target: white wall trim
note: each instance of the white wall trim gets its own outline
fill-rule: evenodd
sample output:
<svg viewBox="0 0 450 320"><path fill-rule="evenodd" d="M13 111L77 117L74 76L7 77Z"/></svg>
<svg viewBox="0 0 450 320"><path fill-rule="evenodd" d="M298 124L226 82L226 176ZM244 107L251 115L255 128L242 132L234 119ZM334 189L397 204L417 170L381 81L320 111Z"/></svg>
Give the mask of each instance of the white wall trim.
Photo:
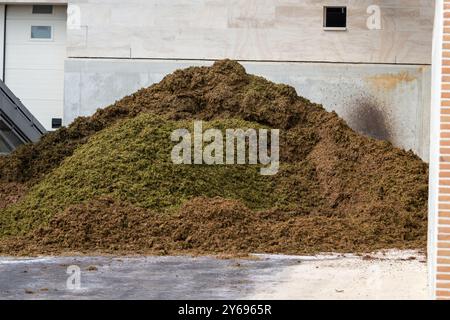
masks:
<svg viewBox="0 0 450 320"><path fill-rule="evenodd" d="M436 299L436 293L437 237L438 208L439 186L440 145L440 121L442 70L443 21L443 11L444 5L443 0L436 0L436 8L433 38L432 75L432 84L431 88L432 92L430 119L430 166L429 189L429 219L428 223L429 227L428 242L428 255L429 279L430 299Z"/></svg>

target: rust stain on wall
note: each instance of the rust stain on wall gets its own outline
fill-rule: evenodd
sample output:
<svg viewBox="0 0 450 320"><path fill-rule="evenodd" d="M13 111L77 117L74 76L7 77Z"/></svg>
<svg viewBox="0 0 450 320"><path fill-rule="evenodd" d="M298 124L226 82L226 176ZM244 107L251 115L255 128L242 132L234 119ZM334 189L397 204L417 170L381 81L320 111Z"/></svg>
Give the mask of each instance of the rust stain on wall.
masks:
<svg viewBox="0 0 450 320"><path fill-rule="evenodd" d="M393 73L381 74L367 78L367 81L373 86L379 89L392 90L396 88L399 84L411 82L416 80L418 78L408 72L404 71L399 73Z"/></svg>

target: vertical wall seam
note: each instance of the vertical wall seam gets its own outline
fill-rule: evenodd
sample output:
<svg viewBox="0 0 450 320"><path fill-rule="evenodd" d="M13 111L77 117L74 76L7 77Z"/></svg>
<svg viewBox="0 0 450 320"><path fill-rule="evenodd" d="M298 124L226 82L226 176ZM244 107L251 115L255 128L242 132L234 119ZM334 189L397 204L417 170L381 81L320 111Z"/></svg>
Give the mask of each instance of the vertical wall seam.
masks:
<svg viewBox="0 0 450 320"><path fill-rule="evenodd" d="M8 5L5 5L4 14L4 18L3 43L3 70L2 79L5 84L6 78L5 79L6 72L6 32L7 22L6 24L7 18L7 13Z"/></svg>

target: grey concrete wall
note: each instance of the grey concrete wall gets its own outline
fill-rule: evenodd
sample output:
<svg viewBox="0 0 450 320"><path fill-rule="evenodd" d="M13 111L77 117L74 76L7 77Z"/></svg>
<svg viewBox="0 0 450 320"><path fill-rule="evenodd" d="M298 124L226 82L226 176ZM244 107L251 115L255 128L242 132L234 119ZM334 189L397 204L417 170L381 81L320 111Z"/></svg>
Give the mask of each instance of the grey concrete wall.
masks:
<svg viewBox="0 0 450 320"><path fill-rule="evenodd" d="M311 63L251 62L243 63L249 73L260 75L279 83L287 83L296 88L298 94L323 105L329 111L334 110L347 121L350 126L360 132L382 139L390 140L397 146L407 149L411 149L425 160L429 159L429 131L430 87L431 75L429 66L398 65L347 64ZM77 116L90 115L97 109L108 105L128 94L159 81L167 74L177 69L195 65L211 65L211 61L133 60L73 59L67 59L65 66L65 98L64 121L67 125Z"/></svg>
<svg viewBox="0 0 450 320"><path fill-rule="evenodd" d="M68 57L137 58L188 59L217 59L228 58L240 60L308 61L430 64L434 9L434 0L226 0L75 0L69 0L69 6L73 14L69 15L69 21L76 21L79 17L79 22L68 29ZM348 6L348 31L325 31L323 27L323 5ZM368 30L367 21L371 14L366 11L370 5L378 5L381 10L381 30Z"/></svg>

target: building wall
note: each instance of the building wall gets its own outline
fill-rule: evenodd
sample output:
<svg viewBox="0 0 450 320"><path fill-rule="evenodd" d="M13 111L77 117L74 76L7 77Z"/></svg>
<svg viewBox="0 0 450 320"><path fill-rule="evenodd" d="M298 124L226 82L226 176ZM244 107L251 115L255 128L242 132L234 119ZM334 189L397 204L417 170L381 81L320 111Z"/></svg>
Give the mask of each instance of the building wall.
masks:
<svg viewBox="0 0 450 320"><path fill-rule="evenodd" d="M230 58L240 60L304 61L431 64L431 41L434 0L330 0L326 1L310 0L199 0L195 1L173 0L70 0L69 4L78 6L81 20L79 26L68 31L68 57L194 59L214 59ZM323 5L348 5L348 31L323 31ZM381 6L382 30L368 30L367 25L367 8L373 4Z"/></svg>
<svg viewBox="0 0 450 320"><path fill-rule="evenodd" d="M329 111L334 110L348 122L351 127L363 133L391 141L396 145L405 149L411 149L428 161L429 104L430 96L426 89L430 84L431 42L434 0L331 0L327 1L309 0L201 0L189 2L178 0L70 0L67 37L67 59L65 65L64 123L68 124L77 116L88 115L136 90L161 80L163 76L180 67L209 64L215 59L228 58L245 61L248 71L295 87L300 95L322 104ZM348 7L348 31L323 31L323 5L344 5ZM368 5L380 5L382 19L381 30L368 30ZM58 3L67 1L8 1L8 3Z"/></svg>
<svg viewBox="0 0 450 320"><path fill-rule="evenodd" d="M429 106L430 100L429 90L434 0L357 0L203 0L188 2L180 0L131 0L127 1L105 0L71 0L69 4L69 19L65 87L64 123L68 125L76 116L92 114L97 108L103 107L140 88L161 80L163 76L181 67L209 64L215 59L228 58L244 61L248 71L295 87L300 95L324 105L327 110L334 110L358 131L391 141L397 146L414 151L428 161ZM323 9L324 5L348 5L348 31L323 31ZM381 6L382 30L369 30L367 26L367 8L374 4Z"/></svg>
<svg viewBox="0 0 450 320"><path fill-rule="evenodd" d="M5 35L4 33L5 21L6 5L22 5L41 4L45 4L66 5L68 2L68 0L10 0L8 1L0 1L0 78L3 82L4 62L4 56Z"/></svg>
<svg viewBox="0 0 450 320"><path fill-rule="evenodd" d="M65 5L54 6L52 14L32 14L32 5L8 5L6 17L5 66L5 83L47 130L52 128L52 118L62 118L64 98L64 61L66 57L66 33L67 9ZM50 39L31 39L31 26L50 26L52 35Z"/></svg>

